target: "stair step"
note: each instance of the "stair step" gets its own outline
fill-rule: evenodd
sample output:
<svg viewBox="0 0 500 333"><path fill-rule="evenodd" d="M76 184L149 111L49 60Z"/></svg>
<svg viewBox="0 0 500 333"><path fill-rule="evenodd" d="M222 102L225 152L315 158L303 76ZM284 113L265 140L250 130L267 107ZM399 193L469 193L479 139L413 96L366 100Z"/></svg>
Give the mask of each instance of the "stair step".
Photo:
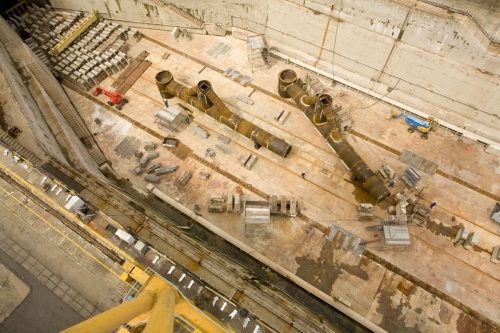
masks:
<svg viewBox="0 0 500 333"><path fill-rule="evenodd" d="M52 100L54 104L59 110L65 119L78 137L83 140L89 140L92 142L87 133L81 125L77 120L75 116L71 111L58 91L52 82L47 76L47 74L40 69L35 63L32 63L27 65L30 70L41 85L48 95ZM101 162L102 158L103 157L99 158L99 162Z"/></svg>
<svg viewBox="0 0 500 333"><path fill-rule="evenodd" d="M0 131L0 138L4 141L14 150L31 163L35 165L41 165L42 161L41 159L40 159L34 154L30 151L24 147L16 140L9 136L9 134L1 130Z"/></svg>
<svg viewBox="0 0 500 333"><path fill-rule="evenodd" d="M107 162L107 160L103 154L99 149L95 149L90 152L90 154L91 156L98 165L99 167Z"/></svg>
<svg viewBox="0 0 500 333"><path fill-rule="evenodd" d="M203 27L203 22L195 17L186 12L179 8L171 4L166 4L166 6L161 6L164 8L168 9L178 15L189 21L199 27Z"/></svg>

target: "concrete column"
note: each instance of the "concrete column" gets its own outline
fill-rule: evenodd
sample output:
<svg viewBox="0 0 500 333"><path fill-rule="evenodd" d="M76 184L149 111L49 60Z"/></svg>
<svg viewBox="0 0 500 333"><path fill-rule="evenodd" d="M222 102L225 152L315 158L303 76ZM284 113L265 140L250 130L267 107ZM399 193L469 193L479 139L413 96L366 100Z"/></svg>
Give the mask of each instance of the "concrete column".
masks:
<svg viewBox="0 0 500 333"><path fill-rule="evenodd" d="M141 293L134 299L106 311L94 317L88 319L80 323L61 332L62 333L108 333L113 331L130 320L151 309L154 299L154 295L151 293Z"/></svg>
<svg viewBox="0 0 500 333"><path fill-rule="evenodd" d="M171 288L166 288L160 292L158 299L152 311L151 315L147 324L145 328L144 333L172 333L174 326L175 305L177 300L177 296L175 291Z"/></svg>

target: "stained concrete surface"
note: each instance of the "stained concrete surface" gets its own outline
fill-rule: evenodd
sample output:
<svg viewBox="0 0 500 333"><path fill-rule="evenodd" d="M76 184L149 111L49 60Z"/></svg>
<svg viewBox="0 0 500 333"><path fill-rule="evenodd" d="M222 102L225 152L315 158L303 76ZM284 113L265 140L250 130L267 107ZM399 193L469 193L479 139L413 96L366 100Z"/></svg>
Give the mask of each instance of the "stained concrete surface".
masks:
<svg viewBox="0 0 500 333"><path fill-rule="evenodd" d="M0 285L1 289L0 298L0 325L5 319L9 317L12 312L20 305L30 292L30 288L9 269L9 268L2 264L0 264Z"/></svg>
<svg viewBox="0 0 500 333"><path fill-rule="evenodd" d="M85 319L54 293L36 279L33 275L4 252L0 250L0 263L7 267L24 283L28 285L31 291L24 301L13 311L7 319L0 324L0 332L19 333L37 333L42 332L55 333L74 325ZM2 303L1 308L5 304Z"/></svg>
<svg viewBox="0 0 500 333"><path fill-rule="evenodd" d="M0 215L0 230L16 244L22 244L24 251L36 259L51 272L58 277L62 277L72 290L71 299L81 295L84 299L92 301L92 310L103 311L117 305L122 296L129 286L119 279L112 270L117 270L113 262L100 252L46 211L2 179L0 183L0 195L2 199L2 209ZM66 197L66 193L58 195L53 191L42 192L40 183L43 176L32 168L25 170L9 156L5 157L0 155L2 168L8 168L18 173L20 178L31 182L39 192L38 194L54 206L63 204ZM110 265L105 269L96 259ZM46 182L51 183L50 178Z"/></svg>
<svg viewBox="0 0 500 333"><path fill-rule="evenodd" d="M146 181L130 173L137 161L118 157L113 150L126 135L133 135L145 142L158 140L120 117L125 115L163 135L174 135L193 150L193 154L204 156L205 150L217 143L217 133L231 138L232 155L225 155L216 149L217 156L210 160L212 166L226 170L264 193L299 197L304 214L324 226L333 223L367 240L374 236L364 230L365 223L355 222L354 206L362 199L355 186L347 181L349 173L301 113L271 96L256 91L251 98L259 104L250 106L235 99L238 94L249 95L253 90L223 78L218 72L207 68L200 75L197 70L203 68L201 61L211 62L221 69L235 66L235 62L245 57L245 44L237 40L231 41L231 56L215 61L203 53L218 38L200 37L188 43L180 42L174 46L199 58L195 62L172 52L167 61L160 57L166 51L158 44L145 39L129 49L132 55L148 48L153 65L127 93L130 103L119 113L89 102L87 98L68 92L118 173L130 179L136 188L145 189ZM469 252L461 248L455 248L451 242L452 232L461 225L481 230L479 248L488 249L498 243L498 226L490 221L488 209L494 201L447 178L436 175L422 179L421 186L429 185L424 194L423 205L439 198L439 205L433 211L433 222L429 224L429 229L410 226L410 231L414 245L404 252L381 251L377 248L369 249L375 254L456 299L467 307L478 311L490 318L496 318L496 295L498 288L482 288L496 284L496 266L490 263L486 252ZM190 157L182 160L160 147L160 161L194 171L194 177L186 187L179 186L176 181L181 172L163 176L159 188L189 208L200 203L204 217L291 271L301 274L301 266L316 265L325 242L317 232L311 233L307 222L298 218L295 230L288 219L277 219L273 222L270 238L246 239L241 218L236 214L212 215L205 212L209 194L224 194L235 190L237 184ZM427 142L408 134L404 122L384 120L389 107L340 86L332 87L325 85L326 91L349 110L355 121L356 130L398 151L408 149L431 160L437 160L441 168L496 195L500 193L498 170L491 171L490 166L498 164L497 158L484 153L479 145L473 145L441 129L432 133ZM153 79L157 71L167 69L175 70L174 77L192 86L201 79L211 80L215 90L232 110L291 143L294 147L288 159L280 159L265 149L254 150L250 141L231 131L198 111L193 112L193 122L207 128L212 134L206 141L194 134L187 125L182 125L175 134L155 125L153 115L163 105ZM385 268L374 262L365 269L366 261L357 261L340 251L332 253L335 259L321 261L339 274L332 287L318 284L333 296L332 290L348 290L342 295L370 319L391 331L395 323L384 318L387 314L377 303L381 295L377 291L385 276ZM389 163L399 175L405 167L392 152L351 135L346 138L371 167L378 168L383 163ZM276 74L287 65L274 61L272 67L253 73L255 83L271 92L276 90ZM236 164L235 159L244 152L252 152L260 158L251 172ZM416 314L401 307L402 323L425 331L432 322L415 324ZM293 113L284 125L278 127L271 118L277 108L288 109ZM454 317L444 316L440 325L456 330L460 309L451 306ZM432 309L433 305L425 300L433 295L418 287L414 302L421 302L423 310ZM195 174L201 171L213 172L209 182L198 179ZM168 33L144 31L159 40L168 40ZM472 276L482 280L480 288L470 284ZM248 69L248 64L236 63L241 71ZM307 169L307 180L300 179L300 172ZM385 215L382 206L375 211L378 217ZM446 265L447 270L436 269L437 263ZM359 278L363 271L367 272L370 279ZM330 172L326 175L320 171L327 165ZM105 87L114 80L110 78L101 84ZM393 192L403 190L400 183ZM97 117L102 121L99 125L94 122ZM461 169L455 169L457 158ZM397 289L386 289L395 294ZM298 68L299 76L305 73Z"/></svg>

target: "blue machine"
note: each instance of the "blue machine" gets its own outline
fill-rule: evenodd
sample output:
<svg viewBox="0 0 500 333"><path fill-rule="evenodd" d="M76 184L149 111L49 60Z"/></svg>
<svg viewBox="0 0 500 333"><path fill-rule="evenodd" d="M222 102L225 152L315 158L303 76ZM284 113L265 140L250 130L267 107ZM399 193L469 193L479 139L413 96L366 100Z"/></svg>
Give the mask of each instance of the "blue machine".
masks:
<svg viewBox="0 0 500 333"><path fill-rule="evenodd" d="M408 132L412 133L416 130L421 133L422 133L421 138L425 140L428 138L428 134L432 127L430 123L427 122L410 115L404 114L402 113L398 115L396 111L393 111L390 115L389 119L396 119L401 117L405 117L405 122L409 125Z"/></svg>

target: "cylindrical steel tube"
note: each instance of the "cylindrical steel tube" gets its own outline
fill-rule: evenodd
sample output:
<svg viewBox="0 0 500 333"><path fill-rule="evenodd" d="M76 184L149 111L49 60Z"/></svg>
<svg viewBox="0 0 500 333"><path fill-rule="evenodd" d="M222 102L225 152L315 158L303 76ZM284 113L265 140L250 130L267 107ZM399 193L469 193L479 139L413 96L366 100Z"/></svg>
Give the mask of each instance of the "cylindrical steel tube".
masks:
<svg viewBox="0 0 500 333"><path fill-rule="evenodd" d="M206 80L200 81L196 87L198 92L192 96L193 88L187 88L175 81L172 75L169 71L161 71L156 76L157 86L162 96L176 96L232 129L254 141L256 148L263 146L281 157L285 157L291 152L291 145L269 133L261 128L247 121L231 112L219 97L215 94L210 83Z"/></svg>
<svg viewBox="0 0 500 333"><path fill-rule="evenodd" d="M173 79L173 78L172 74L168 71L162 71L158 73L157 72L156 78L155 76L157 86L163 99L169 99L175 97L175 95L169 94L167 91L167 87Z"/></svg>
<svg viewBox="0 0 500 333"><path fill-rule="evenodd" d="M146 293L142 293L132 300L117 306L84 321L61 332L62 333L109 333L130 320L151 309L154 299L154 295L148 292Z"/></svg>
<svg viewBox="0 0 500 333"><path fill-rule="evenodd" d="M292 98L299 107L311 121L322 135L325 137L330 145L353 174L362 184L372 197L379 201L390 195L390 192L355 151L348 142L343 139L340 129L335 118L335 113L332 108L332 100L331 96L324 94L317 97L308 97L304 90L297 83L297 75L293 70L287 69L280 72L278 76L278 90L281 97L288 98ZM316 98L314 105L310 103Z"/></svg>
<svg viewBox="0 0 500 333"><path fill-rule="evenodd" d="M154 306L151 314L147 324L144 330L144 333L172 333L174 328L175 308L177 297L176 293L173 288L168 287L159 293L156 304Z"/></svg>
<svg viewBox="0 0 500 333"><path fill-rule="evenodd" d="M297 76L295 72L291 70L287 69L281 71L278 76L279 77L278 88L278 92L281 97L285 98L289 98L291 97L288 93L286 89L286 87L293 83L295 83L297 79Z"/></svg>

